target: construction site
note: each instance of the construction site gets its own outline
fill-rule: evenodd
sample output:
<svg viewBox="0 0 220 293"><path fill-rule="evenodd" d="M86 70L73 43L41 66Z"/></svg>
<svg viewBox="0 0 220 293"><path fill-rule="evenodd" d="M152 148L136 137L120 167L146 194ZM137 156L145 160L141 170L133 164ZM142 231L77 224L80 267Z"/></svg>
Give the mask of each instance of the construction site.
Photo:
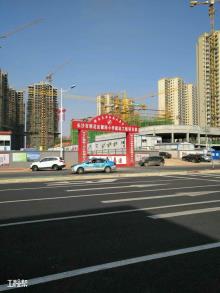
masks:
<svg viewBox="0 0 220 293"><path fill-rule="evenodd" d="M165 125L172 124L172 120L167 112L158 110L158 109L149 107L145 104L137 101L145 100L148 98L152 98L157 97L157 94L153 94L139 98L129 98L126 92L116 94L110 93L101 94L96 97L96 101L97 115L107 114L111 114L118 117L122 120L126 122L130 125L135 125L141 127L145 127L153 125ZM76 130L71 130L71 143L74 145L78 143L78 134ZM95 141L95 136L102 134L102 132L96 132L92 131L94 132L89 132L89 142L91 143ZM95 102L94 98L81 96L80 99L89 100ZM89 121L91 118L84 117L82 120ZM72 96L73 99L78 97Z"/></svg>

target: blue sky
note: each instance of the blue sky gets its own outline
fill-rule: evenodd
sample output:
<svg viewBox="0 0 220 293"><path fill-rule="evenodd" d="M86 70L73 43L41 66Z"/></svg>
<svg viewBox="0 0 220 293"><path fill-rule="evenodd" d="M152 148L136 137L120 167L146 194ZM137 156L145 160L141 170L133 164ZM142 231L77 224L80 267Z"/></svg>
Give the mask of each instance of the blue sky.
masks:
<svg viewBox="0 0 220 293"><path fill-rule="evenodd" d="M55 70L58 65L70 59L70 63L54 75L54 85L59 88L67 88L75 82L78 86L71 92L76 95L95 97L99 93L111 91L116 93L126 90L129 97L141 97L157 91L157 80L163 77L181 76L186 82L195 82L196 67L195 58L195 47L198 36L209 29L208 7L204 6L189 8L189 0L61 0L0 0L1 17L0 34L7 32L18 26L39 18L45 19L40 24L30 27L4 40L0 40L2 48L0 50L0 68L8 72L10 85L16 88L21 88L32 83L43 80L47 73ZM92 116L96 114L96 103L64 99L64 106L67 110L64 132L69 134L69 120L78 117ZM220 18L220 5L216 4L216 26L219 30ZM156 105L156 99L144 101Z"/></svg>

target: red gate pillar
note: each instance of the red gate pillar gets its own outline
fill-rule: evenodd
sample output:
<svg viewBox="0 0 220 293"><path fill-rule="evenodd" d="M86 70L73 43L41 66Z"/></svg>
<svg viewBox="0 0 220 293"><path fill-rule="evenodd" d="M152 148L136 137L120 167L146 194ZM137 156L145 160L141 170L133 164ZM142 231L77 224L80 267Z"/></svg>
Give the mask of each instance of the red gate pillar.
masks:
<svg viewBox="0 0 220 293"><path fill-rule="evenodd" d="M80 163L86 160L87 158L87 150L88 136L88 132L85 130L83 130L79 129L78 132L78 160Z"/></svg>
<svg viewBox="0 0 220 293"><path fill-rule="evenodd" d="M135 162L134 145L134 134L127 132L126 133L126 165L131 167L134 166L135 166Z"/></svg>

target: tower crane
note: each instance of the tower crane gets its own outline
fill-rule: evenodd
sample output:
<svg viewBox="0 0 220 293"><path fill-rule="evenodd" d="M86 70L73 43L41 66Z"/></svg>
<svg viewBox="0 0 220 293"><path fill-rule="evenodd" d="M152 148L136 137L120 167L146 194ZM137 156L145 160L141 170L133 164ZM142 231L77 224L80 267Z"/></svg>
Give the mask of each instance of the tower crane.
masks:
<svg viewBox="0 0 220 293"><path fill-rule="evenodd" d="M48 73L45 78L45 81L51 84L52 84L53 80L53 75L56 73L71 62L71 60L68 60L63 63L59 65L55 68L53 72Z"/></svg>
<svg viewBox="0 0 220 293"><path fill-rule="evenodd" d="M21 31L25 29L40 23L43 21L43 18L38 18L40 19L36 19L26 24L16 27L15 29L1 35L0 34L0 39L5 39L11 36L12 35L16 34L16 33ZM1 45L0 47L1 49Z"/></svg>
<svg viewBox="0 0 220 293"><path fill-rule="evenodd" d="M199 5L208 5L209 7L209 13L211 29L211 33L215 32L214 31L215 19L215 2L218 3L216 2L220 3L220 0L210 0L204 1L190 0L190 7L193 7Z"/></svg>

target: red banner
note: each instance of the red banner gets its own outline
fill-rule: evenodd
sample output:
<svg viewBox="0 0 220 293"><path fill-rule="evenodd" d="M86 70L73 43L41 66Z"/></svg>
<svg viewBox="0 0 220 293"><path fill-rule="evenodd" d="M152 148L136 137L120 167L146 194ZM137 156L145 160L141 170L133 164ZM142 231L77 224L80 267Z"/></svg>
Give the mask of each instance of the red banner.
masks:
<svg viewBox="0 0 220 293"><path fill-rule="evenodd" d="M110 124L110 125L103 124L99 124L88 122L86 122L74 120L72 122L72 127L73 129L90 130L95 131L114 132L125 132L138 133L139 131L139 127L135 126L123 125L114 125Z"/></svg>
<svg viewBox="0 0 220 293"><path fill-rule="evenodd" d="M85 161L87 158L87 149L88 139L88 135L87 131L81 130L79 130L78 133L78 161L81 162Z"/></svg>

